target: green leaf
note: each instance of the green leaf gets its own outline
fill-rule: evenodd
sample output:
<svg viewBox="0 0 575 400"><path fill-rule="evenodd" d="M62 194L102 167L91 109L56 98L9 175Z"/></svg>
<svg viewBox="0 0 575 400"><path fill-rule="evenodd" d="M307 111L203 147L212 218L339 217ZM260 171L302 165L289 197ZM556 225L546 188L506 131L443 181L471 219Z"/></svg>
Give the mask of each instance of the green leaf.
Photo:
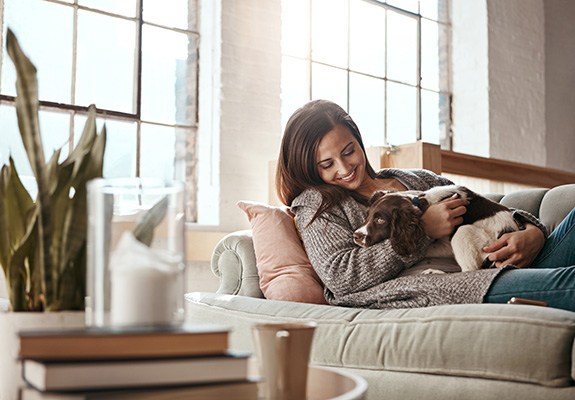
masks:
<svg viewBox="0 0 575 400"><path fill-rule="evenodd" d="M9 157L9 165L3 165L0 177L0 228L3 232L0 241L0 262L5 270L9 264L12 257L13 250L22 240L25 235L29 225L33 211L37 207L23 185L18 175L13 159Z"/></svg>
<svg viewBox="0 0 575 400"><path fill-rule="evenodd" d="M27 291L27 286L34 287L41 281L41 270L38 269L38 262L39 254L37 253L38 229L38 213L36 208L36 212L34 212L27 230L19 244L15 246L13 256L8 269L7 277L10 281L10 294L12 309L15 311L25 311L42 309L44 305L37 302L43 301L36 290Z"/></svg>
<svg viewBox="0 0 575 400"><path fill-rule="evenodd" d="M10 29L7 29L7 51L16 68L16 108L20 133L30 164L36 178L38 193L38 206L40 210L38 230L39 239L36 245L40 250L41 256L37 259L43 272L45 285L44 289L46 301L50 302L52 298L52 273L50 251L50 234L51 218L49 207L49 189L47 171L45 163L43 147L40 133L38 112L39 108L37 75L36 69L30 60L23 52L16 37Z"/></svg>
<svg viewBox="0 0 575 400"><path fill-rule="evenodd" d="M164 218L166 214L169 202L169 198L166 196L146 212L141 220L134 230L134 237L142 243L148 246L150 246L153 240L154 230Z"/></svg>
<svg viewBox="0 0 575 400"><path fill-rule="evenodd" d="M40 134L38 112L39 107L38 94L38 85L35 67L21 49L17 39L11 30L8 27L7 34L7 41L6 45L8 53L15 66L17 75L16 84L16 106L18 117L18 123L24 147L26 151L32 169L37 179L45 181L45 176L44 168L45 162L42 142Z"/></svg>

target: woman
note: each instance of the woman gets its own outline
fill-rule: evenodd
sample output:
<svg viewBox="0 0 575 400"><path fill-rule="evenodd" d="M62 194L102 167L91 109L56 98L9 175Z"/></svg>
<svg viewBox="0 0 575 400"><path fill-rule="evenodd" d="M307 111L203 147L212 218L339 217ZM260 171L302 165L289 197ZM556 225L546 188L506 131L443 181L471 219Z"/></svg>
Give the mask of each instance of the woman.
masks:
<svg viewBox="0 0 575 400"><path fill-rule="evenodd" d="M506 234L485 249L497 268L462 273L453 259L424 258L425 251L433 240L450 235L466 211L466 200L457 198L445 200L428 208L421 217L427 237L419 245L417 253L403 257L394 252L387 240L367 248L358 247L353 241L353 232L365 221L367 200L375 190L425 190L452 182L429 171L415 170L385 169L376 173L367 160L359 129L349 115L340 106L325 100L315 100L297 110L288 121L282 141L276 179L279 198L291 207L311 263L324 284L327 302L335 305L376 308L403 308L462 303L506 303L512 296L544 301L553 307L575 311L575 240L575 211L571 213L548 239L546 229L538 219L525 211L515 210L513 215L526 229ZM431 268L443 270L446 274L419 274L422 270Z"/></svg>

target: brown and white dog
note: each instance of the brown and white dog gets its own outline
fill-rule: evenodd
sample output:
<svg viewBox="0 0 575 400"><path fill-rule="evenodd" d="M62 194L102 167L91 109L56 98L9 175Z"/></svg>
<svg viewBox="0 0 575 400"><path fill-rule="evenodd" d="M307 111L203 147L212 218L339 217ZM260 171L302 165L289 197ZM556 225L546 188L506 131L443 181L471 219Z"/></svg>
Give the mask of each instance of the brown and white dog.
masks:
<svg viewBox="0 0 575 400"><path fill-rule="evenodd" d="M353 235L355 243L363 247L367 247L389 238L392 247L399 255L406 256L415 252L418 245L425 236L420 217L429 206L445 199L459 197L468 199L467 211L463 216L463 222L456 230L449 241L438 240L429 247L426 257L446 257L453 256L463 271L469 271L492 266L482 248L491 244L504 233L515 231L520 228L508 208L474 192L464 186L448 185L433 188L427 191L410 191L400 192L376 191L371 198L365 224L356 230Z"/></svg>

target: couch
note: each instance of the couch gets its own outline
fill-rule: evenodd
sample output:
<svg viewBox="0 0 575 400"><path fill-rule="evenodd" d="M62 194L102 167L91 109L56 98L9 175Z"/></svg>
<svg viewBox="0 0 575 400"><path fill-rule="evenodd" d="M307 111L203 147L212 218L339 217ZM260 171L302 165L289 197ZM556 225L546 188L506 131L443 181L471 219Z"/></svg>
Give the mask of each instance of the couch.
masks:
<svg viewBox="0 0 575 400"><path fill-rule="evenodd" d="M363 376L369 384L368 399L518 399L575 399L575 312L530 305L488 304L451 305L412 309L377 310L339 307L327 305L265 299L260 288L251 230L232 232L223 238L214 249L211 267L220 280L219 290L215 293L196 292L186 294L188 318L193 322L229 324L232 328L231 348L253 351L251 327L256 322L315 321L317 325L311 357L311 364L336 368ZM548 189L525 189L506 195L489 195L495 200L508 206L526 210L537 216L552 230L575 205L575 183Z"/></svg>

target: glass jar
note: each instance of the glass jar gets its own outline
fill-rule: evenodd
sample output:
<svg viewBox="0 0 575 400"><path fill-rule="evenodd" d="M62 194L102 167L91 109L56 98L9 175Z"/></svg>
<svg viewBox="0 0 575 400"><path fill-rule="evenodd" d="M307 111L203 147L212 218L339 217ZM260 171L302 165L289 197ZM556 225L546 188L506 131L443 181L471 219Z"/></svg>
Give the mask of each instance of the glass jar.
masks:
<svg viewBox="0 0 575 400"><path fill-rule="evenodd" d="M140 327L181 325L184 321L185 264L186 260L185 243L185 185L178 181L165 181L136 178L114 179L96 179L89 182L87 197L88 205L86 316L86 326L91 327Z"/></svg>

